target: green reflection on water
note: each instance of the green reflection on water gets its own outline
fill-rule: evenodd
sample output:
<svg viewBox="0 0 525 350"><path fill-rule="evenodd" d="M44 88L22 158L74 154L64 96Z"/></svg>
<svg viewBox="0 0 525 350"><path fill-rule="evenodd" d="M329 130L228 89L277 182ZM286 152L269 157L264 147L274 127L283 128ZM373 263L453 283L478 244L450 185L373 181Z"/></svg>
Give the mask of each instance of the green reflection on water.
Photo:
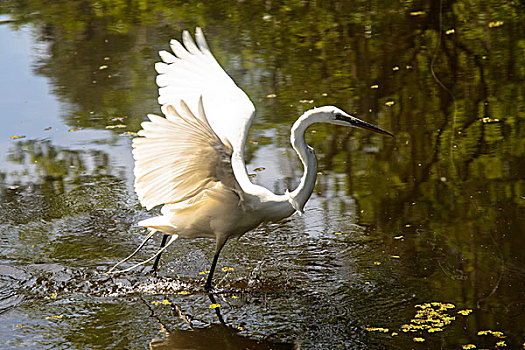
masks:
<svg viewBox="0 0 525 350"><path fill-rule="evenodd" d="M523 339L523 314L512 310L524 309L523 266L525 143L523 136L525 113L525 10L521 2L445 1L442 14L438 2L308 2L304 1L228 2L136 1L3 1L0 12L11 16L13 29L27 23L35 27L40 40L48 44L44 54L36 57L35 73L50 78L55 94L71 108L63 117L65 123L73 127L104 129L109 125L126 124L125 129L110 129L115 133L137 130L146 113L158 111L153 65L158 49L166 49L170 38L180 36L180 31L202 25L215 55L258 106L258 115L250 137L259 144L246 144L250 160L258 148L269 144L288 148L288 127L300 113L316 105L335 104L396 134L395 140L382 138L359 131L315 125L308 141L317 151L321 173L346 175L337 183L337 195L356 199L353 222L367 227L367 234L384 244L372 247L358 264L369 278L388 284L390 274L407 283L399 288L415 291L417 299L438 298L478 309L462 338L471 337L478 327L501 327L512 334L516 343ZM90 192L66 208L56 199L73 198L81 186L90 181L112 189L117 180L103 181L111 167L100 153L101 165L89 179L78 174L86 169L79 154L65 150L61 153L46 143L20 142L15 144L9 160L23 164L26 158L38 161L37 177L42 180L42 203L15 200L7 189L4 198L20 214L35 204L35 214L47 221L90 210ZM96 205L114 211L122 199L107 192ZM58 259L70 259L80 241L73 240L60 252L45 253ZM400 255L400 262L379 265L368 275L370 260L388 260L390 255ZM364 311L363 322L374 325L388 321L373 311L369 320ZM348 212L342 200L330 215L339 217ZM315 192L320 198L328 194L321 178ZM17 225L32 220L15 214ZM457 339L442 339L447 344L459 344ZM411 304L401 315L410 317ZM328 197L323 208L338 198ZM287 187L297 180L286 178ZM403 234L403 241L392 239ZM370 297L367 308L375 301Z"/></svg>

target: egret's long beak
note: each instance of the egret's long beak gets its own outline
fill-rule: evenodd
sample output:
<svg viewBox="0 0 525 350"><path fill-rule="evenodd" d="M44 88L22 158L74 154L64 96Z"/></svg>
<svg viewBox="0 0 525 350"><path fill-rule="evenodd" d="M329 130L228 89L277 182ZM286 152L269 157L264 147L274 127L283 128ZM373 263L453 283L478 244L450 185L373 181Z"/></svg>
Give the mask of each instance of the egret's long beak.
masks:
<svg viewBox="0 0 525 350"><path fill-rule="evenodd" d="M349 116L341 116L343 115L335 117L338 120L348 122L350 125L372 131L380 134L387 135L393 137L394 135L373 125L363 121L357 118Z"/></svg>

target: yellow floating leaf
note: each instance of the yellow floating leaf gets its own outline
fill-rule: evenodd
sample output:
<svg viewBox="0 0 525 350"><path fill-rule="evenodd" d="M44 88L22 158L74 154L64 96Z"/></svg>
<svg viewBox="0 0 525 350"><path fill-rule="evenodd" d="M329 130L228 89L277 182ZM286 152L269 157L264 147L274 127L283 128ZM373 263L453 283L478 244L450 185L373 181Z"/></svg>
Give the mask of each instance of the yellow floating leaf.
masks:
<svg viewBox="0 0 525 350"><path fill-rule="evenodd" d="M368 327L364 330L371 332L381 332L385 333L389 332L389 330L388 328L376 327Z"/></svg>
<svg viewBox="0 0 525 350"><path fill-rule="evenodd" d="M386 102L385 101L385 105L389 107L393 106L395 103L395 102L391 100Z"/></svg>
<svg viewBox="0 0 525 350"><path fill-rule="evenodd" d="M395 236L394 239L398 240L403 238L405 236L401 235L399 236Z"/></svg>
<svg viewBox="0 0 525 350"><path fill-rule="evenodd" d="M315 101L314 100L310 100L305 99L298 101L303 104L311 104Z"/></svg>
<svg viewBox="0 0 525 350"><path fill-rule="evenodd" d="M204 270L206 271L199 272L199 275L204 275L210 273L210 271L208 270Z"/></svg>
<svg viewBox="0 0 525 350"><path fill-rule="evenodd" d="M425 342L425 339L421 337L414 337L413 340L415 342Z"/></svg>
<svg viewBox="0 0 525 350"><path fill-rule="evenodd" d="M64 316L62 315L55 315L53 316L48 316L44 318L46 319L60 319Z"/></svg>
<svg viewBox="0 0 525 350"><path fill-rule="evenodd" d="M470 309L466 309L462 310L459 310L457 313L461 315L466 316L470 314L471 312L472 314L472 310Z"/></svg>
<svg viewBox="0 0 525 350"><path fill-rule="evenodd" d="M274 98L278 96L275 94L269 94L265 97L270 98Z"/></svg>
<svg viewBox="0 0 525 350"><path fill-rule="evenodd" d="M127 135L134 136L138 136L138 133L137 132L133 132L127 131L120 134L121 135Z"/></svg>
<svg viewBox="0 0 525 350"><path fill-rule="evenodd" d="M245 329L243 327L239 325L237 328L237 329L241 331Z"/></svg>
<svg viewBox="0 0 525 350"><path fill-rule="evenodd" d="M67 131L69 132L73 132L78 131L81 129L77 128L72 128Z"/></svg>
<svg viewBox="0 0 525 350"><path fill-rule="evenodd" d="M379 85L375 84L376 85L371 85L370 88L374 89L378 89L379 87Z"/></svg>
<svg viewBox="0 0 525 350"><path fill-rule="evenodd" d="M122 124L118 124L116 125L110 125L106 126L106 129L124 128L128 127L127 126L127 125Z"/></svg>
<svg viewBox="0 0 525 350"><path fill-rule="evenodd" d="M239 297L234 295L232 297L233 299L237 299Z"/></svg>
<svg viewBox="0 0 525 350"><path fill-rule="evenodd" d="M396 255L391 255L391 258L398 259L400 259L400 256Z"/></svg>
<svg viewBox="0 0 525 350"><path fill-rule="evenodd" d="M178 294L182 295L186 295L190 293L189 291L179 291Z"/></svg>
<svg viewBox="0 0 525 350"><path fill-rule="evenodd" d="M254 171L262 171L266 169L263 167L257 167L259 168L255 168Z"/></svg>
<svg viewBox="0 0 525 350"><path fill-rule="evenodd" d="M164 299L166 300L158 301L152 301L152 304L157 305L155 306L160 305L171 305L172 303L168 300Z"/></svg>
<svg viewBox="0 0 525 350"><path fill-rule="evenodd" d="M53 299L57 298L57 293L53 293L49 296L46 296L43 298L48 299Z"/></svg>
<svg viewBox="0 0 525 350"><path fill-rule="evenodd" d="M10 137L12 140L17 139L25 138L27 136L23 135L15 135Z"/></svg>
<svg viewBox="0 0 525 350"><path fill-rule="evenodd" d="M18 324L17 326L18 328L22 328L25 326L22 324Z"/></svg>
<svg viewBox="0 0 525 350"><path fill-rule="evenodd" d="M414 11L410 12L410 15L413 16L418 16L423 15L426 13L423 11Z"/></svg>
<svg viewBox="0 0 525 350"><path fill-rule="evenodd" d="M324 97L328 96L328 94L326 93L322 93L323 98Z"/></svg>
<svg viewBox="0 0 525 350"><path fill-rule="evenodd" d="M496 346L499 347L505 347L508 345L504 342L506 341L500 341L496 343Z"/></svg>
<svg viewBox="0 0 525 350"><path fill-rule="evenodd" d="M488 123L488 124L492 123L496 123L500 122L500 120L496 118L485 117L481 119L483 123Z"/></svg>
<svg viewBox="0 0 525 350"><path fill-rule="evenodd" d="M379 261L374 261L374 263L373 261L374 265L381 265L381 262Z"/></svg>
<svg viewBox="0 0 525 350"><path fill-rule="evenodd" d="M448 29L445 33L446 35L450 35L455 33L455 29L451 28L452 29Z"/></svg>
<svg viewBox="0 0 525 350"><path fill-rule="evenodd" d="M490 28L494 28L502 26L505 23L502 21L492 21L488 23L488 27Z"/></svg>
<svg viewBox="0 0 525 350"><path fill-rule="evenodd" d="M476 345L474 344L464 344L466 345L462 345L462 349L467 349L465 350L472 349L476 349Z"/></svg>
<svg viewBox="0 0 525 350"><path fill-rule="evenodd" d="M426 331L429 333L440 332L444 330L441 328L430 328Z"/></svg>
<svg viewBox="0 0 525 350"><path fill-rule="evenodd" d="M391 336L396 336L399 334L397 332L393 332L392 331Z"/></svg>
<svg viewBox="0 0 525 350"><path fill-rule="evenodd" d="M399 70L399 66L393 66L392 69L394 71L398 71Z"/></svg>
<svg viewBox="0 0 525 350"><path fill-rule="evenodd" d="M250 174L248 175L251 179L252 178L256 177L256 174Z"/></svg>
<svg viewBox="0 0 525 350"><path fill-rule="evenodd" d="M210 307L208 308L212 309L219 308L221 305L217 303L215 303L208 306Z"/></svg>
<svg viewBox="0 0 525 350"><path fill-rule="evenodd" d="M335 235L342 235L342 232L334 232Z"/></svg>

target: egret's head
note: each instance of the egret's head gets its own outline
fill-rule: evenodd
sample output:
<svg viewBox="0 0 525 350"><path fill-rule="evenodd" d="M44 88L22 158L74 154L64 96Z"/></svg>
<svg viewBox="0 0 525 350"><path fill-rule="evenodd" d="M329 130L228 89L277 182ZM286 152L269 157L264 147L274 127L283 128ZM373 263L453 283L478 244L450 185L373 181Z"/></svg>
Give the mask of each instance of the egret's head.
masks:
<svg viewBox="0 0 525 350"><path fill-rule="evenodd" d="M392 134L375 126L361 120L353 116L334 106L324 106L313 110L317 116L319 122L324 122L333 124L338 125L347 126L351 126L361 128L385 135L392 136Z"/></svg>

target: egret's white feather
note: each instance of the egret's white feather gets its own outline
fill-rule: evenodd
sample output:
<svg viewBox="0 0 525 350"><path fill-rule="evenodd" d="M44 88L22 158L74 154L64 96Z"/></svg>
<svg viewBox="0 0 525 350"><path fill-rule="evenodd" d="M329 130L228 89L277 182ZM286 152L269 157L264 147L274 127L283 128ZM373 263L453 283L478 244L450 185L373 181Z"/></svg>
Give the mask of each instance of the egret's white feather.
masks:
<svg viewBox="0 0 525 350"><path fill-rule="evenodd" d="M230 159L232 152L231 145L223 143L211 128L207 120L201 100L199 100L198 117L194 114L186 104L182 101L178 110L171 106L167 106L169 119L154 115L149 115L150 121L142 123L142 129L133 142L133 153L135 160L135 189L142 204L148 209L158 205L182 202L198 195L202 192L210 190L215 182L223 182L223 190L236 191L238 186L233 175Z"/></svg>
<svg viewBox="0 0 525 350"><path fill-rule="evenodd" d="M166 105L177 105L181 99L187 103L191 110L195 111L198 106L198 100L202 95L203 105L209 124L223 142L230 142L235 152L242 152L248 130L254 115L255 108L248 97L234 82L216 61L209 49L201 29L197 27L195 36L197 45L187 31L183 32L183 44L175 40L171 40L171 49L175 55L161 53L161 59L165 62L155 64L158 73L157 82L159 89L159 102L162 106L162 110L166 115Z"/></svg>
<svg viewBox="0 0 525 350"><path fill-rule="evenodd" d="M178 60L177 59L175 56L168 52L164 50L160 51L159 50L159 55L164 62L169 63L174 63ZM158 62L155 66L159 65L163 65L166 66L165 64Z"/></svg>

